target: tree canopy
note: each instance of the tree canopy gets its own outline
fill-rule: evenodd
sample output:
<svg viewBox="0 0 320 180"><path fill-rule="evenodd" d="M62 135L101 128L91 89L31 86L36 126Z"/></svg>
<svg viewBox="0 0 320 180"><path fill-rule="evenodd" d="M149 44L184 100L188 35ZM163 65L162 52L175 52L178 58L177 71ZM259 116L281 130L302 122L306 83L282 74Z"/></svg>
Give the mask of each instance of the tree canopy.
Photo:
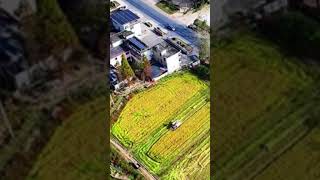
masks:
<svg viewBox="0 0 320 180"><path fill-rule="evenodd" d="M123 77L123 78L128 79L134 76L134 73L125 55L126 54L122 54L121 59L122 57L121 68L121 73Z"/></svg>
<svg viewBox="0 0 320 180"><path fill-rule="evenodd" d="M152 78L152 72L151 65L149 61L146 56L143 56L143 72L146 79L147 80L151 80Z"/></svg>
<svg viewBox="0 0 320 180"><path fill-rule="evenodd" d="M205 61L205 60L209 59L210 53L210 41L209 43L208 39L207 39L201 38L203 39L200 39L199 57L201 61Z"/></svg>

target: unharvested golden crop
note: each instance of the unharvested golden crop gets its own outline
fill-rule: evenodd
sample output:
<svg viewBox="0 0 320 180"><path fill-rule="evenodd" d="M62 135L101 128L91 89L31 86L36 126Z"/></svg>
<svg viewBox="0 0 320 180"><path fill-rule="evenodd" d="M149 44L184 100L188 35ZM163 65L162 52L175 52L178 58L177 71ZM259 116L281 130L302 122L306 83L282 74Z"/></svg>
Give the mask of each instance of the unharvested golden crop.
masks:
<svg viewBox="0 0 320 180"><path fill-rule="evenodd" d="M178 154L182 151L187 149L198 140L206 134L209 135L210 123L210 104L208 101L201 109L189 117L186 121L182 123L181 127L174 131L170 131L160 138L160 140L151 148L150 153L151 154L161 158L171 158L173 155Z"/></svg>
<svg viewBox="0 0 320 180"><path fill-rule="evenodd" d="M113 133L119 136L125 136L126 139L132 142L142 141L144 138L148 138L157 128L161 127L164 123L168 122L169 118L173 114L185 103L194 95L200 90L205 88L207 86L191 74L186 73L176 78L172 78L166 81L162 82L155 87L147 91L141 93L135 96L127 105L122 112L117 122L113 128Z"/></svg>

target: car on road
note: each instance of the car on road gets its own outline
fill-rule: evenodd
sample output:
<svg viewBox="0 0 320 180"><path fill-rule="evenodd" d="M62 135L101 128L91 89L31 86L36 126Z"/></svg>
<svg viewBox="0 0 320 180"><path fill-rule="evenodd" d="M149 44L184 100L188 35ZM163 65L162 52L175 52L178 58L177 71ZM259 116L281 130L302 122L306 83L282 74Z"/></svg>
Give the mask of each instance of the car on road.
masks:
<svg viewBox="0 0 320 180"><path fill-rule="evenodd" d="M168 25L167 23L166 28L172 31L175 31L175 27L169 24Z"/></svg>
<svg viewBox="0 0 320 180"><path fill-rule="evenodd" d="M135 169L138 169L142 166L137 162L130 162L129 164L133 166Z"/></svg>
<svg viewBox="0 0 320 180"><path fill-rule="evenodd" d="M146 21L146 22L143 23L146 25L146 26L151 28L152 27L153 27L152 23Z"/></svg>

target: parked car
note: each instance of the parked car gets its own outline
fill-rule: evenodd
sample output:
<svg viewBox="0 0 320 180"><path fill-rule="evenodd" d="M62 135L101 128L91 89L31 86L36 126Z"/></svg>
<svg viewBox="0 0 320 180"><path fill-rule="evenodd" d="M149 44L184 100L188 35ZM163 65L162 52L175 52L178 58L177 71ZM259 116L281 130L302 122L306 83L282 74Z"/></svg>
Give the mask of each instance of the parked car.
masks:
<svg viewBox="0 0 320 180"><path fill-rule="evenodd" d="M156 33L161 36L163 36L163 35L167 34L167 33L165 29L161 29L160 27L155 27L154 29L155 33Z"/></svg>
<svg viewBox="0 0 320 180"><path fill-rule="evenodd" d="M168 25L167 23L166 28L172 31L175 31L175 27L169 24Z"/></svg>
<svg viewBox="0 0 320 180"><path fill-rule="evenodd" d="M152 23L148 22L144 22L144 24L148 27L153 27Z"/></svg>
<svg viewBox="0 0 320 180"><path fill-rule="evenodd" d="M197 27L193 24L191 24L187 26L189 28L195 31L197 31Z"/></svg>

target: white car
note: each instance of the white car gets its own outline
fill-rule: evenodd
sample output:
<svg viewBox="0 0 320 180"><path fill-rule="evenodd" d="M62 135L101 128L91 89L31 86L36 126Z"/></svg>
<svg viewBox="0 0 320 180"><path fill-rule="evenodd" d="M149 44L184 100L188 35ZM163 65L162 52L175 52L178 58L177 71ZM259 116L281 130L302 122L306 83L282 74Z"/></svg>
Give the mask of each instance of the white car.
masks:
<svg viewBox="0 0 320 180"><path fill-rule="evenodd" d="M175 27L169 24L168 25L167 23L166 28L172 31L175 31Z"/></svg>

